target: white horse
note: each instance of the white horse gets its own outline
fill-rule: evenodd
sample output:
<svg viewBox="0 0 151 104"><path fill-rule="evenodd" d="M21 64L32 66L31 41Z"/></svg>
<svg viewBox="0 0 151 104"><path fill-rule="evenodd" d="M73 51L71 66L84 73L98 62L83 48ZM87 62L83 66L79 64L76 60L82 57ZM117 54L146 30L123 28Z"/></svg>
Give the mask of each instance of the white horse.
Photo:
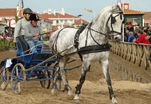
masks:
<svg viewBox="0 0 151 104"><path fill-rule="evenodd" d="M68 84L65 73L64 69L67 62L70 58L78 59L82 60L82 68L81 75L79 81L79 85L78 83L76 87L74 100L79 102L79 95L81 91L82 86L85 80L86 74L89 71L91 62L98 61L102 66L102 70L106 80L108 86L110 99L112 100L112 103L117 103L115 96L113 92L111 81L109 73L109 67L108 57L109 59L110 46L108 43L108 35L111 34L115 36L117 35L121 35L122 31L122 24L124 19L123 15L123 11L121 9L118 5L114 6L108 6L102 9L98 14L92 21L91 23L86 26L84 30L82 29L79 30L74 28L63 28L58 30L51 35L49 41L49 46L54 53L60 53L58 56L59 68L60 74L62 78L62 81L65 86L65 87L68 92L68 96L73 96L71 87ZM55 87L53 86L52 93L55 89ZM54 84L52 85L55 85L56 81L54 79Z"/></svg>

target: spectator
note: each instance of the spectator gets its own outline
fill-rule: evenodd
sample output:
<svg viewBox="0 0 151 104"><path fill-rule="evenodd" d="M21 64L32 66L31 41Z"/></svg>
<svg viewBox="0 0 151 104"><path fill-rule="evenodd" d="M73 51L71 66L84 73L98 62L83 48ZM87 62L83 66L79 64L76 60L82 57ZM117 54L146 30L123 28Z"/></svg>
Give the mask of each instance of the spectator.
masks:
<svg viewBox="0 0 151 104"><path fill-rule="evenodd" d="M137 34L138 36L138 40L134 39L133 42L138 43L150 44L149 40L147 38L146 40L146 35L142 32L144 31L139 30Z"/></svg>
<svg viewBox="0 0 151 104"><path fill-rule="evenodd" d="M133 34L133 32L129 32L128 37L128 42L133 42L134 38L135 38Z"/></svg>
<svg viewBox="0 0 151 104"><path fill-rule="evenodd" d="M134 27L134 34L137 34L140 29L140 25L139 24L135 24L137 25Z"/></svg>
<svg viewBox="0 0 151 104"><path fill-rule="evenodd" d="M127 30L129 30L128 23L129 22L126 22L124 28L125 33Z"/></svg>
<svg viewBox="0 0 151 104"><path fill-rule="evenodd" d="M128 40L129 30L126 30L124 34L124 42L128 42Z"/></svg>
<svg viewBox="0 0 151 104"><path fill-rule="evenodd" d="M129 21L128 26L128 30L134 32L134 26L131 21L130 23Z"/></svg>
<svg viewBox="0 0 151 104"><path fill-rule="evenodd" d="M151 37L151 27L149 27L148 29L148 33Z"/></svg>
<svg viewBox="0 0 151 104"><path fill-rule="evenodd" d="M149 40L150 44L151 42L151 35L149 31L149 27L148 27L142 32L146 35L146 39Z"/></svg>

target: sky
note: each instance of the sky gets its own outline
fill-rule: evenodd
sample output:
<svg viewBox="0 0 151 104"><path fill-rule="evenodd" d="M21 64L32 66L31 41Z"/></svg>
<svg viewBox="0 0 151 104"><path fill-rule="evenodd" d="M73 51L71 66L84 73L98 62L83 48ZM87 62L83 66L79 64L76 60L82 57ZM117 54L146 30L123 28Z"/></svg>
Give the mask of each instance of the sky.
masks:
<svg viewBox="0 0 151 104"><path fill-rule="evenodd" d="M28 8L30 8L35 12L43 13L44 10L52 9L50 10L55 11L61 11L62 8L64 8L65 12L72 15L76 16L80 14L82 14L81 18L82 18L88 21L89 22L94 18L101 9L105 7L113 4L117 4L118 3L116 2L121 0L24 0L23 0L24 4L24 8L30 7ZM121 1L122 2L129 3L130 7L130 9L134 10L145 11L151 11L151 1L149 0L122 0ZM15 8L18 3L20 4L21 3L20 0L0 0L0 8ZM91 10L94 12L88 12L83 8L86 8Z"/></svg>

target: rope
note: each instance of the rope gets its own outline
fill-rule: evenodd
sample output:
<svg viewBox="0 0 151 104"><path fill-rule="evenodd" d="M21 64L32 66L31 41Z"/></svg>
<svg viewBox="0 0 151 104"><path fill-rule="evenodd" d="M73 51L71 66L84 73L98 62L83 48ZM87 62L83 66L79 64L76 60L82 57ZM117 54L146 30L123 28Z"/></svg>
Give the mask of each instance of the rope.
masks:
<svg viewBox="0 0 151 104"><path fill-rule="evenodd" d="M73 47L74 46L71 46L66 49L58 53L57 53L54 55L48 58L42 62L30 68L25 70L25 71L29 71L33 70L37 67L45 63L46 62L47 62L55 58L62 53L69 49Z"/></svg>

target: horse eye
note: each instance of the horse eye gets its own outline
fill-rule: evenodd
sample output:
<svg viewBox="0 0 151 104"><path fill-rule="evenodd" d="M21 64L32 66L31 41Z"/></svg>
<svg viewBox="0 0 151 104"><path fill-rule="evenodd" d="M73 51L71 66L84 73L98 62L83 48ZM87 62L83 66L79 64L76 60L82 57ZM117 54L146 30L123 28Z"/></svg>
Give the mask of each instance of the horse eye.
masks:
<svg viewBox="0 0 151 104"><path fill-rule="evenodd" d="M122 15L120 13L120 18L122 21Z"/></svg>
<svg viewBox="0 0 151 104"><path fill-rule="evenodd" d="M113 25L116 21L115 17L111 17L111 22Z"/></svg>
<svg viewBox="0 0 151 104"><path fill-rule="evenodd" d="M122 23L124 24L125 23L124 19Z"/></svg>

